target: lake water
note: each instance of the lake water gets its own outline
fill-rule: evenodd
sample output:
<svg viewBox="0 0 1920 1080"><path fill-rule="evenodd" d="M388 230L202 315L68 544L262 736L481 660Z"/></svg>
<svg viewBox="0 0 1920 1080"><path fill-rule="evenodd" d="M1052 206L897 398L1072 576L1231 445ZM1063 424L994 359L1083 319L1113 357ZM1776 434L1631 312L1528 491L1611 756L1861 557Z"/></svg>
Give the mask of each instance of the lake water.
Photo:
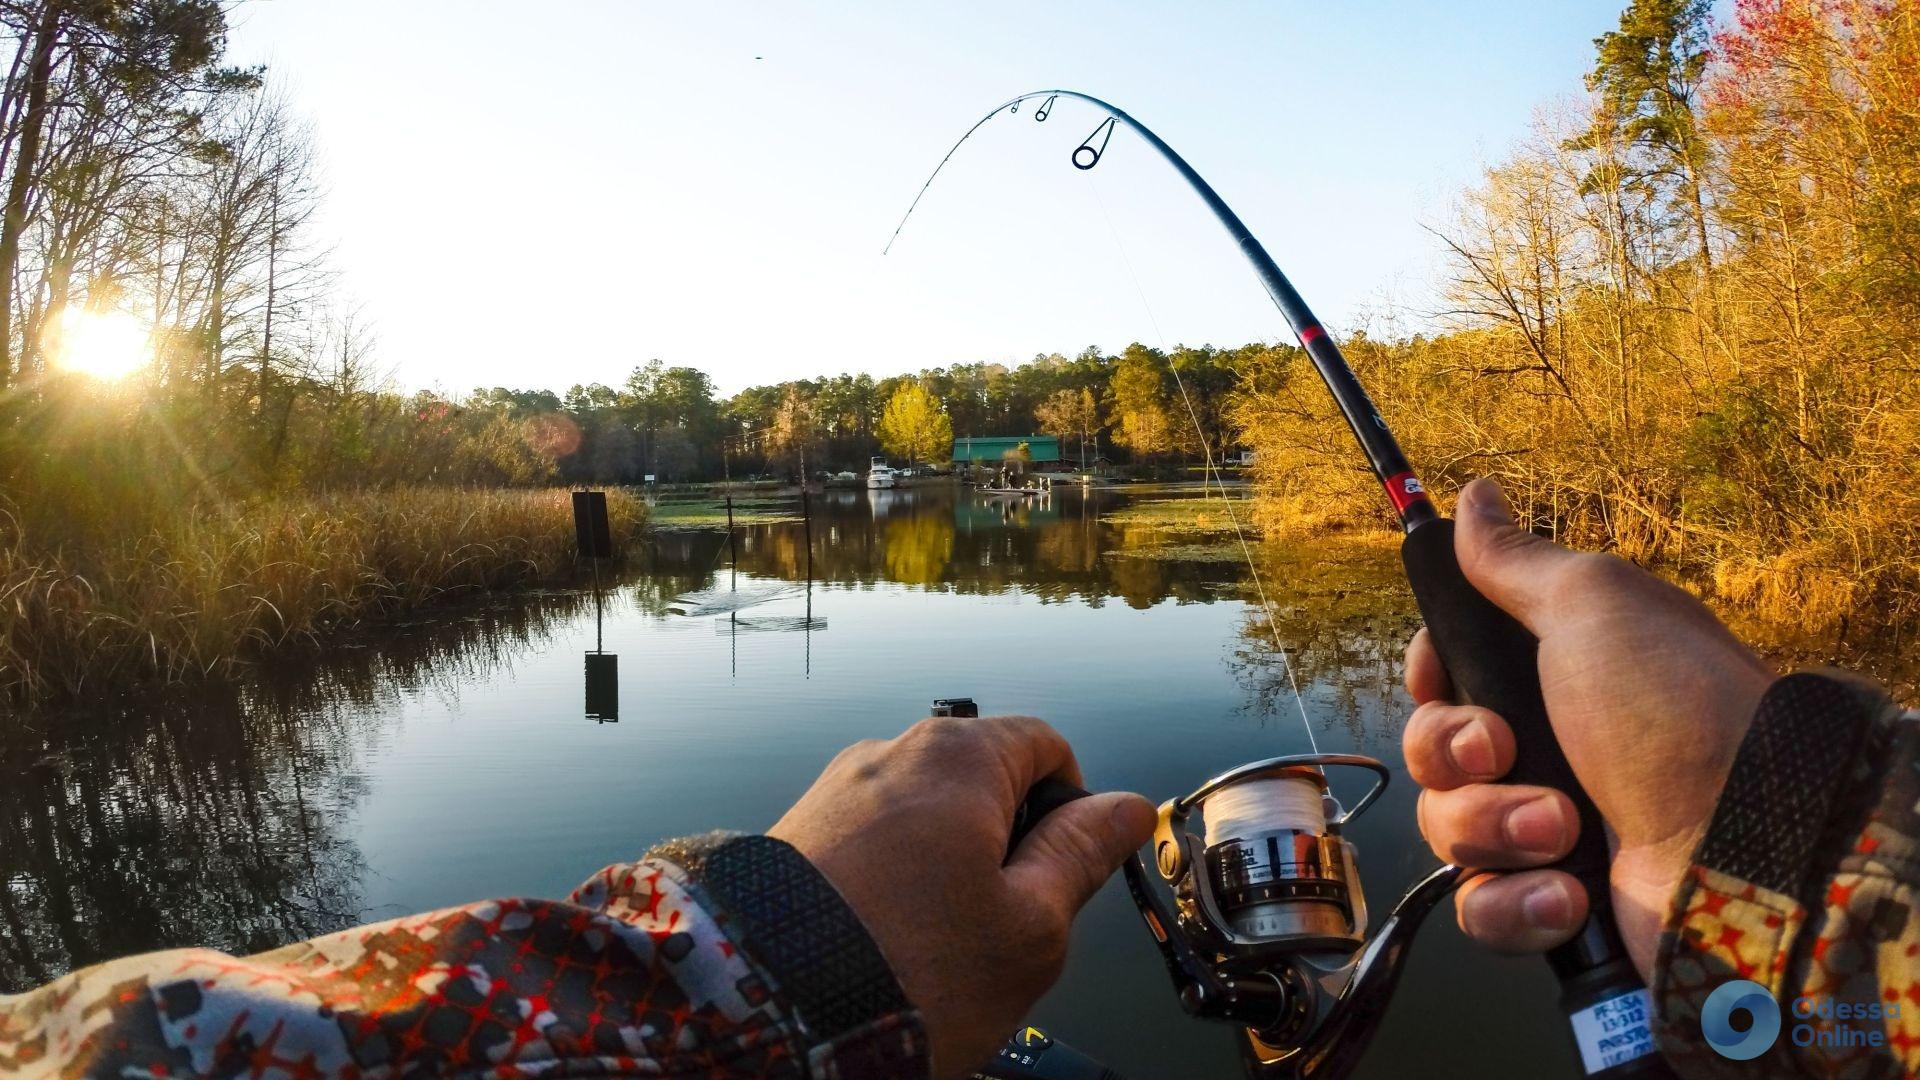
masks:
<svg viewBox="0 0 1920 1080"><path fill-rule="evenodd" d="M631 857L659 838L713 828L764 830L847 742L897 734L939 697L974 696L985 710L1044 716L1071 739L1091 786L1138 790L1158 802L1247 759L1308 750L1307 737L1236 545L1179 526L1217 513L1169 503L1197 492L1062 492L1015 506L941 488L817 495L804 525L793 501L742 504L733 552L712 508L669 508L642 554L604 579L600 612L584 587L457 608L323 655L275 662L256 685L103 721L64 720L68 735L6 752L0 820L0 990L17 990L89 961L186 943L249 952L351 924L489 896L563 894L606 862ZM1397 741L1409 704L1398 684L1398 651L1415 624L1386 552L1332 547L1261 552L1279 635L1293 652L1319 748L1375 755L1395 767L1396 783L1353 832L1375 917L1435 863L1419 840ZM1543 963L1491 957L1467 945L1444 909L1424 929L1393 1008L1360 1070L1366 1076L1576 1075ZM1080 920L1064 979L1035 1009L1034 1022L1132 1078L1238 1076L1231 1032L1181 1013L1152 945L1116 878ZM583 655L595 649L618 656L617 722L589 719Z"/></svg>

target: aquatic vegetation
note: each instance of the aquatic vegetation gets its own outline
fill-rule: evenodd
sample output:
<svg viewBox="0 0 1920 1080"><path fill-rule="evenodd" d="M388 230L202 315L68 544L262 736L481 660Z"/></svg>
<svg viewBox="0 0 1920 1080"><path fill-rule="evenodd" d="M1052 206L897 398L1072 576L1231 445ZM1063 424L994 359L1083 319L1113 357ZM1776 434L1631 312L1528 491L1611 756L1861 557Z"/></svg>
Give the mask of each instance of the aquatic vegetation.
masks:
<svg viewBox="0 0 1920 1080"><path fill-rule="evenodd" d="M149 682L188 683L230 675L284 644L317 642L330 632L474 593L553 580L569 574L574 564L570 499L563 489L493 490L411 488L224 502L149 510L144 520L116 522L82 542L42 542L11 513L0 518L0 693L18 706ZM617 545L630 541L646 520L646 506L628 493L611 491L608 502Z"/></svg>
<svg viewBox="0 0 1920 1080"><path fill-rule="evenodd" d="M1251 537L1258 531L1254 522L1255 504L1244 491L1231 491L1231 517L1227 505L1216 490L1212 490L1203 498L1197 493L1183 497L1141 499L1103 513L1103 518L1110 523L1128 530L1182 533L1223 533L1231 538L1235 522Z"/></svg>
<svg viewBox="0 0 1920 1080"><path fill-rule="evenodd" d="M657 528L724 529L729 521L725 500L694 499L690 500L661 500L650 508L650 523ZM778 523L802 519L798 498L735 498L732 519L736 526Z"/></svg>

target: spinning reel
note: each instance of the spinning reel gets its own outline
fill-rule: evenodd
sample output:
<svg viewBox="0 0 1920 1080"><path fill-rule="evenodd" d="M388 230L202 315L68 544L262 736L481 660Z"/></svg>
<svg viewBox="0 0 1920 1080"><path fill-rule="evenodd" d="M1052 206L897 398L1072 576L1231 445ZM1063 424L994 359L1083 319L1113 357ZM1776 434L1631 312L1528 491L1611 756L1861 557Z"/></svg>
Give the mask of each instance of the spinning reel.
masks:
<svg viewBox="0 0 1920 1080"><path fill-rule="evenodd" d="M1377 759L1356 754L1316 753L1264 759L1218 774L1187 795L1161 804L1152 844L1155 868L1173 895L1169 906L1136 852L1122 867L1129 891L1160 951L1182 1006L1193 1016L1239 1025L1245 1074L1257 1080L1335 1080L1352 1071L1385 1013L1414 936L1428 914L1459 884L1467 870L1445 865L1411 888L1372 935L1355 850L1344 828L1374 803L1390 781L1389 769ZM1120 1075L1029 1026L1016 1035L979 1076L1031 1080L1106 1080ZM1032 787L1014 819L1013 845L1047 813L1087 793L1049 778ZM1327 784L1327 767L1357 768L1373 773L1373 784L1351 809L1344 809ZM936 700L933 715L979 716L971 698ZM1187 828L1197 810L1205 821L1204 838Z"/></svg>
<svg viewBox="0 0 1920 1080"><path fill-rule="evenodd" d="M1183 1007L1194 1016L1240 1025L1242 1057L1248 1076L1259 1078L1341 1077L1353 1068L1384 1014L1412 940L1427 914L1460 883L1464 870L1445 865L1411 889L1372 934L1355 854L1343 829L1379 797L1391 775L1381 761L1354 754L1308 754L1272 758L1239 766L1160 806L1153 846L1155 867L1174 897L1169 907L1136 854L1124 867L1128 888L1160 950ZM1377 779L1350 810L1344 810L1327 785L1326 767L1370 770ZM1204 839L1187 828L1196 809L1206 821Z"/></svg>

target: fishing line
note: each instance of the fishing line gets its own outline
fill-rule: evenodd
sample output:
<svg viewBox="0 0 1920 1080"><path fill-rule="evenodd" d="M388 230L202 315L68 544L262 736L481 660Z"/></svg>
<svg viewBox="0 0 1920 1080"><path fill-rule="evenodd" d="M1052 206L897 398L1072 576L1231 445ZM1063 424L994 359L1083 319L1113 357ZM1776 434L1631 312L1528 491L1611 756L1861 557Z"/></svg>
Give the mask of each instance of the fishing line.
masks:
<svg viewBox="0 0 1920 1080"><path fill-rule="evenodd" d="M1121 236L1102 199L1089 169L1082 169L1090 193L1100 212L1161 348L1203 452L1203 499L1209 476L1218 487L1225 511L1244 556L1272 637L1313 753L1320 752L1289 652L1280 635L1275 611L1268 597L1249 544L1234 511L1222 477L1215 466L1210 444L1150 303Z"/></svg>

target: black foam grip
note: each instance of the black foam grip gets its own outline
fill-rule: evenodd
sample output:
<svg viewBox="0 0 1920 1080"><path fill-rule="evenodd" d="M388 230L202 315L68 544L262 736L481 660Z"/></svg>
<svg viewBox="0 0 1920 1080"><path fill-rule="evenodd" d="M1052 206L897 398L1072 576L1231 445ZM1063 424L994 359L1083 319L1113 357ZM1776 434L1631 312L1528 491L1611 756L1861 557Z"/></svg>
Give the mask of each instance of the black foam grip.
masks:
<svg viewBox="0 0 1920 1080"><path fill-rule="evenodd" d="M1504 782L1552 787L1570 796L1579 817L1579 836L1570 854L1555 865L1579 879L1589 896L1589 918L1579 934L1546 955L1562 986L1562 1007L1570 1014L1596 1002L1645 987L1621 944L1611 908L1608 849L1601 816L1574 774L1550 726L1539 677L1537 640L1526 628L1472 587L1459 566L1454 544L1454 522L1436 518L1415 528L1402 542L1403 566L1434 646L1452 682L1454 700L1488 708L1505 719L1515 735L1516 759ZM1658 1054L1649 1053L1589 1073L1607 1077L1664 1077L1673 1075Z"/></svg>
<svg viewBox="0 0 1920 1080"><path fill-rule="evenodd" d="M1462 573L1454 549L1454 522L1438 518L1415 529L1403 540L1402 553L1405 571L1433 643L1450 678L1456 701L1482 706L1501 716L1513 731L1516 747L1515 763L1505 782L1553 787L1569 795L1579 815L1580 833L1574 849L1558 866L1579 877L1593 895L1606 898L1608 853L1600 815L1578 782L1551 728L1541 690L1537 662L1538 641L1525 627L1473 588Z"/></svg>
<svg viewBox="0 0 1920 1080"><path fill-rule="evenodd" d="M1017 808L1012 826L1008 850L1009 854L1042 818L1061 806L1087 796L1088 792L1062 780L1049 777L1041 779L1030 788L1022 804Z"/></svg>

